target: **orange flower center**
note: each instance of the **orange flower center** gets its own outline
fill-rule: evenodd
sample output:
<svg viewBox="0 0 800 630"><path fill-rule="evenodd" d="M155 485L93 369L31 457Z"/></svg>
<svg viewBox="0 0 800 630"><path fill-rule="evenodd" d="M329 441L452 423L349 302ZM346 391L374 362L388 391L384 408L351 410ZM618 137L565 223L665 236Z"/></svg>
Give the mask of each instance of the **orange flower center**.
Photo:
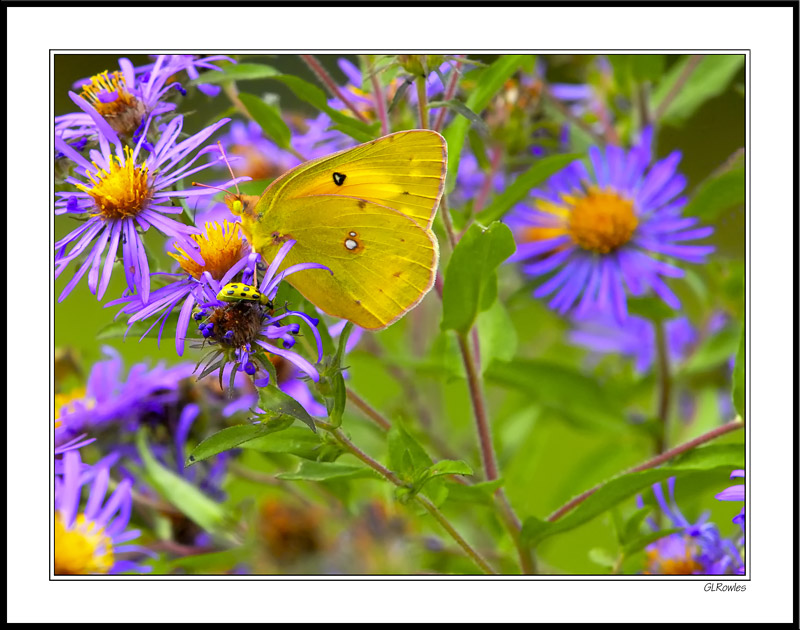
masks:
<svg viewBox="0 0 800 630"><path fill-rule="evenodd" d="M197 279L207 270L215 280L221 280L225 273L244 255L247 244L241 237L239 224L224 221L222 226L215 222L205 224L205 234L191 236L199 246L205 265L200 265L193 260L176 244L177 255L169 251L169 255L179 262L182 269L187 273Z"/></svg>
<svg viewBox="0 0 800 630"><path fill-rule="evenodd" d="M571 240L583 249L602 254L607 254L617 249L629 241L633 235L638 223L633 207L633 202L612 191L605 191L594 188L590 188L587 194L581 197L564 196L564 200L572 206L567 225Z"/></svg>

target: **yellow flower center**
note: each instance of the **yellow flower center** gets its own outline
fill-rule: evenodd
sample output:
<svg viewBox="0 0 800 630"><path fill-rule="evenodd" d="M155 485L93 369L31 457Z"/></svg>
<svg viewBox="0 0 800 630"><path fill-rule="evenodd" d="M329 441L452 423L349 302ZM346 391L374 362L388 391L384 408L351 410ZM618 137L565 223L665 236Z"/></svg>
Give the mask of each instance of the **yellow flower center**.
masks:
<svg viewBox="0 0 800 630"><path fill-rule="evenodd" d="M615 250L630 240L638 223L633 207L633 202L612 191L604 191L593 187L588 190L586 195L581 197L563 196L564 201L572 207L567 223L568 231L573 242L582 248L597 253L606 254Z"/></svg>
<svg viewBox="0 0 800 630"><path fill-rule="evenodd" d="M555 238L564 234L564 228L536 227L530 227L523 230L521 238L523 242L533 242Z"/></svg>
<svg viewBox="0 0 800 630"><path fill-rule="evenodd" d="M208 271L215 280L221 280L225 273L244 255L248 243L240 237L240 224L224 221L222 226L215 222L205 224L205 234L191 236L199 246L205 265L200 265L190 258L176 243L174 248L180 253L176 254L169 251L170 256L177 260L184 271L198 280L204 272Z"/></svg>
<svg viewBox="0 0 800 630"><path fill-rule="evenodd" d="M145 208L151 197L151 191L148 185L148 168L144 166L137 166L134 162L131 148L126 146L124 160L112 155L108 170L102 169L93 163L98 170L93 175L88 169L86 173L91 181L91 186L78 185L79 189L87 193L93 198L97 212L95 216L102 216L107 219L120 219L134 217Z"/></svg>
<svg viewBox="0 0 800 630"><path fill-rule="evenodd" d="M110 125L117 132L126 135L132 135L140 125L146 111L145 105L136 97L128 91L123 73L115 72L110 75L107 71L91 78L91 83L83 86L81 95Z"/></svg>
<svg viewBox="0 0 800 630"><path fill-rule="evenodd" d="M93 521L88 521L83 513L79 514L71 528L67 529L59 513L56 513L55 520L54 545L54 557L55 575L80 575L85 574L108 573L114 563L113 547L111 539L105 535L103 528L98 528Z"/></svg>

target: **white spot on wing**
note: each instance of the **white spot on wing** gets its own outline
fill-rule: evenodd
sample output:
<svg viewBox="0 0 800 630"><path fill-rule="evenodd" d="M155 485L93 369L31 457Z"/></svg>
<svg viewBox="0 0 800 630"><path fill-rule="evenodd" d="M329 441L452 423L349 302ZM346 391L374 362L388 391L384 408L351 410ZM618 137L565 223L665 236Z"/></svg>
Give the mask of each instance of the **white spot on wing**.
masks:
<svg viewBox="0 0 800 630"><path fill-rule="evenodd" d="M351 239L347 239L345 242L346 249L353 250L357 248L358 244L355 240Z"/></svg>

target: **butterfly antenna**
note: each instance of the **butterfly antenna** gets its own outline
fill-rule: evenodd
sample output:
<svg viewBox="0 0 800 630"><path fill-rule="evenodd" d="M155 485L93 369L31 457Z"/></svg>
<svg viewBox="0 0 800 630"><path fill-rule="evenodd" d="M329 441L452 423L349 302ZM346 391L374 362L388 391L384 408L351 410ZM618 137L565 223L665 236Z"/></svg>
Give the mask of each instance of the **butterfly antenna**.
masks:
<svg viewBox="0 0 800 630"><path fill-rule="evenodd" d="M233 171L226 154L224 149L220 141L218 141L218 145L227 167L230 173L232 180L235 180L236 178ZM235 188L236 188L237 196L241 194L238 187L238 183L234 182Z"/></svg>
<svg viewBox="0 0 800 630"><path fill-rule="evenodd" d="M196 187L200 187L212 189L220 191L229 194L229 191L226 190L222 188L205 184L196 182L191 182L191 185Z"/></svg>

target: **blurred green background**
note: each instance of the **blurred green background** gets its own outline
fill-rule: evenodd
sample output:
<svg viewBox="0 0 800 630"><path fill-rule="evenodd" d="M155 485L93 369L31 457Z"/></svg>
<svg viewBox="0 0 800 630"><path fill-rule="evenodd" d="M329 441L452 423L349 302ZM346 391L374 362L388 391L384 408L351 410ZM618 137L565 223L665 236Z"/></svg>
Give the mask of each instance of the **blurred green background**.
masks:
<svg viewBox="0 0 800 630"><path fill-rule="evenodd" d="M489 373L487 390L498 457L509 498L522 519L534 515L542 518L576 494L652 455L652 441L645 433L632 431L621 416L617 425L564 412L542 400L537 393L504 387ZM384 357L377 355L374 342L362 342L348 358L350 386L388 416L417 422L421 407L432 421L424 430L479 471L470 399L453 339L438 332L441 304L432 294L417 309L391 328L373 335ZM519 340L518 357L581 369L595 382L596 394L613 408L646 412L652 404L653 379L636 382L623 360L608 359L600 366L621 375L615 382L586 367L585 352L565 343L567 324L540 301L534 300L515 268L501 268L500 291ZM661 126L656 140L659 158L678 148L683 154L680 170L688 179L689 194L745 143L744 72L743 68L722 94L705 102L682 126ZM740 280L744 263L744 209L738 205L719 215L712 241L717 250L708 266L691 269L710 294L703 304L718 304L735 317L743 317ZM101 356L96 333L110 322L115 309L106 309L89 293L85 278L65 301L55 307L55 346L75 349L86 367ZM539 549L543 571L552 566L559 573L602 573L602 568L590 560L587 550L598 548L613 551L615 543L609 516L601 517L569 533L551 538ZM738 528L730 522L741 506L714 500L714 495L729 484L710 474L687 487L677 486L678 503L691 520L708 508L723 535L731 535ZM76 80L117 67L117 55L58 55L55 59L55 115L76 110L66 94ZM488 545L501 529L491 509L447 503L443 511L473 538ZM129 364L142 360L174 362L198 360L189 350L183 360L175 355L173 339L165 339L160 349L151 335L142 341L113 339L102 342L120 350ZM732 419L719 417L714 388L702 385L708 373L698 370L686 383L698 393L699 423L690 430L692 435ZM580 82L591 55L545 55L550 82ZM357 413L349 409L345 421L356 443L379 459L386 456L383 437ZM199 129L220 111L220 105L196 91L180 105L190 133ZM246 91L260 95L267 91L279 94L282 108L312 115L313 111L277 82L251 81ZM247 56L247 61L260 61L315 83L315 76L295 55ZM416 402L410 401L408 389L386 366L385 356L412 374ZM264 489L245 481L229 488L232 503ZM383 484L365 481L359 488L363 496L391 496ZM66 217L55 218L55 240L77 227L75 221ZM336 55L319 57L340 84L347 80L336 66ZM124 275L115 272L106 299L120 295L124 287ZM690 288L684 284L674 287L690 310L693 303ZM55 282L56 298L71 277L70 269ZM248 452L248 465L270 469L255 453ZM743 443L742 431L724 438L720 442ZM131 55L134 66L150 62L145 55ZM665 72L678 58L669 56ZM688 435L676 433L676 441ZM491 63L491 55L480 59Z"/></svg>

